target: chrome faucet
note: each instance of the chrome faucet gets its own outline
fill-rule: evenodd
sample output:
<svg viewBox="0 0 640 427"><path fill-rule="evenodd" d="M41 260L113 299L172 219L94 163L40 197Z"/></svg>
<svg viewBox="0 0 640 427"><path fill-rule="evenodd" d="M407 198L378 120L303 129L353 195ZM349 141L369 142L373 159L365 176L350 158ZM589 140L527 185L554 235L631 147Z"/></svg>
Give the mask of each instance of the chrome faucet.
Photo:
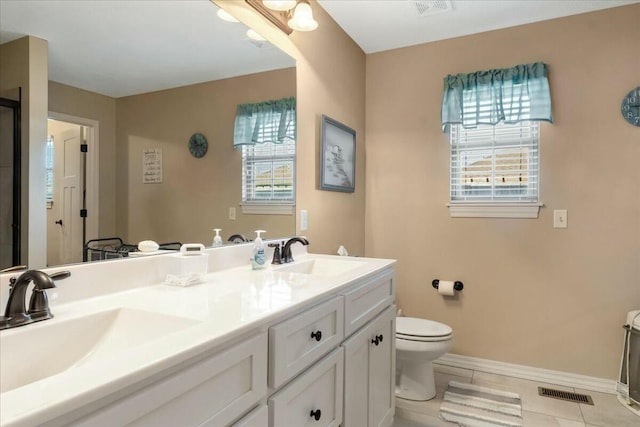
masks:
<svg viewBox="0 0 640 427"><path fill-rule="evenodd" d="M298 242L304 245L309 245L308 239L301 237L292 237L285 243L282 249L281 258L281 263L289 263L294 261L291 251L291 245Z"/></svg>
<svg viewBox="0 0 640 427"><path fill-rule="evenodd" d="M55 273L50 276L42 271L34 270L28 270L20 275L17 279L14 277L10 279L10 291L4 316L0 316L0 329L4 329L16 327L39 321L48 319L54 317L48 306L48 301L45 289L55 288L54 280L60 280L68 277L72 274L67 271L63 271ZM26 292L31 282L35 284L30 298L28 311L25 306L25 300Z"/></svg>

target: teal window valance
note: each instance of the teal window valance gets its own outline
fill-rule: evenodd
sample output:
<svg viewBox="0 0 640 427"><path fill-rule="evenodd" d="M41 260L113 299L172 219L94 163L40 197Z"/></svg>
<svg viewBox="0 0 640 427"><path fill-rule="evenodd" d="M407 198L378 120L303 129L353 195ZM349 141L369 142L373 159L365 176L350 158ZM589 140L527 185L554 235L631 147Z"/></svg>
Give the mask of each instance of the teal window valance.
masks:
<svg viewBox="0 0 640 427"><path fill-rule="evenodd" d="M474 128L482 124L495 125L500 122L507 124L512 124L524 121L543 121L552 122L552 116L549 86L547 76L547 64L537 62L504 69L496 69L465 74L449 75L444 79L444 92L442 104L442 125L444 131L447 125L460 124L466 129Z"/></svg>
<svg viewBox="0 0 640 427"><path fill-rule="evenodd" d="M269 142L277 144L283 143L285 139L295 140L296 130L296 101L295 97L290 97L277 100L273 100L252 104L242 104L237 106L234 130L234 147L245 145L252 145L265 143Z"/></svg>

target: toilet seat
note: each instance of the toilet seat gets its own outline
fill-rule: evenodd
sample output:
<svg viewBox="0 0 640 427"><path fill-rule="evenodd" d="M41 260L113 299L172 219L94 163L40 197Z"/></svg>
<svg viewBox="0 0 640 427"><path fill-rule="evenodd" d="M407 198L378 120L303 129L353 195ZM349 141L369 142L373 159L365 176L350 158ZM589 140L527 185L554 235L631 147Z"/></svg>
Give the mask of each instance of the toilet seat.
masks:
<svg viewBox="0 0 640 427"><path fill-rule="evenodd" d="M425 342L444 341L451 339L452 333L452 328L445 324L438 322L425 319L406 317L396 317L396 338L404 340Z"/></svg>

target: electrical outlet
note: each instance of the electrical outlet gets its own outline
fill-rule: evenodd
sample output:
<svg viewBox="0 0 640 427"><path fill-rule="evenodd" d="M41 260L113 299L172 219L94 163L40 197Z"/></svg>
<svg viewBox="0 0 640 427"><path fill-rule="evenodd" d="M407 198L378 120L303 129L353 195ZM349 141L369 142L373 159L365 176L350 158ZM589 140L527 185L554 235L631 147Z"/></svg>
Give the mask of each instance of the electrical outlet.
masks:
<svg viewBox="0 0 640 427"><path fill-rule="evenodd" d="M554 210L553 213L553 227L556 228L567 228L568 226L567 221L568 219L567 214L567 210Z"/></svg>
<svg viewBox="0 0 640 427"><path fill-rule="evenodd" d="M236 208L234 207L230 207L229 210L229 220L236 220Z"/></svg>
<svg viewBox="0 0 640 427"><path fill-rule="evenodd" d="M302 231L306 231L308 228L308 214L307 210L304 210L304 209L300 211L300 230Z"/></svg>

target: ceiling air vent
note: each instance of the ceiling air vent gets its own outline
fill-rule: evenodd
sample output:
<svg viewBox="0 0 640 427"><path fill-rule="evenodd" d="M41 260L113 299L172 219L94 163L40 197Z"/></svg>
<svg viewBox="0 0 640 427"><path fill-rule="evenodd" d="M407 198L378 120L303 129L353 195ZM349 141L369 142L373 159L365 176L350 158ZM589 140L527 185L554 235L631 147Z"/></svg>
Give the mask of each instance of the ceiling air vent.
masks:
<svg viewBox="0 0 640 427"><path fill-rule="evenodd" d="M425 16L432 15L445 12L449 12L453 10L451 0L409 0L415 5L417 12L419 16Z"/></svg>

